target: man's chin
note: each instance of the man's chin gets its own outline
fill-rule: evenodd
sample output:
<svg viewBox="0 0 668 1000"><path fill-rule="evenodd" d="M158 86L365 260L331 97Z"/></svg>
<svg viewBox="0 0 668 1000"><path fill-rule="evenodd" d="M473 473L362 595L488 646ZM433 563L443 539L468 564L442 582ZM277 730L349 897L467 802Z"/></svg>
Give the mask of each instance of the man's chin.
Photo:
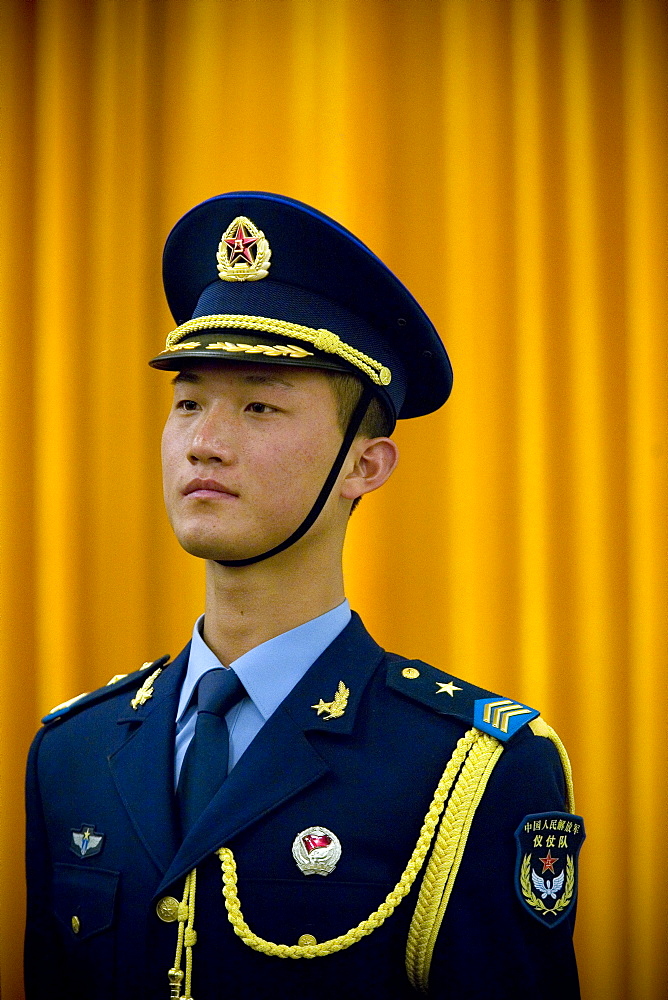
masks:
<svg viewBox="0 0 668 1000"><path fill-rule="evenodd" d="M248 558L269 550L280 542L280 538L273 540L258 540L253 546L246 540L235 542L230 540L222 541L218 538L209 539L200 536L192 538L181 536L178 540L182 548L191 555L204 560L221 561L234 561Z"/></svg>
<svg viewBox="0 0 668 1000"><path fill-rule="evenodd" d="M247 557L250 553L244 550L248 547L244 546L223 545L218 541L207 541L200 538L191 540L187 539L179 539L180 543L183 549L191 555L201 559L210 560L233 560Z"/></svg>

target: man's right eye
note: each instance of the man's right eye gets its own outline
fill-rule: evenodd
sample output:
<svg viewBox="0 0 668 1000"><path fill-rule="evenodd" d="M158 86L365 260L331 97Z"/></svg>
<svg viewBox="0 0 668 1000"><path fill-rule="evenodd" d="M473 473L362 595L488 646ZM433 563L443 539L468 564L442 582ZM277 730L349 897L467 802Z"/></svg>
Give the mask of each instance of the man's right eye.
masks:
<svg viewBox="0 0 668 1000"><path fill-rule="evenodd" d="M175 405L176 409L185 410L183 411L191 412L195 411L199 405L194 400L188 399L183 399L178 401L177 401Z"/></svg>

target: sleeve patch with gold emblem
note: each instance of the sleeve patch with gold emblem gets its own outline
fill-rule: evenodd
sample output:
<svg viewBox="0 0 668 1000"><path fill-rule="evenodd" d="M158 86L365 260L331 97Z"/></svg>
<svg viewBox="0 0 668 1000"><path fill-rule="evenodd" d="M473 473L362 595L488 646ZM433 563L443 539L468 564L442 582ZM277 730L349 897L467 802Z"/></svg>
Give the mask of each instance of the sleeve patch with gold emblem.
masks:
<svg viewBox="0 0 668 1000"><path fill-rule="evenodd" d="M578 854L586 836L582 817L561 811L527 815L515 832L517 844L517 860L515 878L515 885L519 900L528 912L547 927L555 927L571 914L577 897Z"/></svg>

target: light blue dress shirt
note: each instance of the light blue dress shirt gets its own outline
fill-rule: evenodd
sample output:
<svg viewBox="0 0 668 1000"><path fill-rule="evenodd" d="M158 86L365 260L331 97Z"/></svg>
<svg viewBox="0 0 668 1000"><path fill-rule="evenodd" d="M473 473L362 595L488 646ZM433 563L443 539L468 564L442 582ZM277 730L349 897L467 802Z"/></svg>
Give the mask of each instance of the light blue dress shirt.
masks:
<svg viewBox="0 0 668 1000"><path fill-rule="evenodd" d="M226 714L229 735L229 771L234 766L262 727L315 661L347 625L351 617L349 602L345 599L338 607L287 632L273 638L250 650L230 664L248 694ZM223 666L202 638L204 614L195 622L187 670L182 687L177 711L175 749L175 788L187 748L194 734L197 712L195 689L200 677L209 670Z"/></svg>

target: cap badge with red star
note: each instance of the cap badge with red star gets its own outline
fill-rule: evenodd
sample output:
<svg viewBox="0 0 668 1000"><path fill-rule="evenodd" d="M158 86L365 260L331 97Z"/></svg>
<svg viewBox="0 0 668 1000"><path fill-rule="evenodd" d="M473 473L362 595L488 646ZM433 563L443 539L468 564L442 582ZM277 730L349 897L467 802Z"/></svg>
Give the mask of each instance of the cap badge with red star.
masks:
<svg viewBox="0 0 668 1000"><path fill-rule="evenodd" d="M223 234L219 244L216 257L219 277L224 281L256 281L266 277L270 266L271 250L263 232L256 227L251 220L244 216L237 216L230 224Z"/></svg>

